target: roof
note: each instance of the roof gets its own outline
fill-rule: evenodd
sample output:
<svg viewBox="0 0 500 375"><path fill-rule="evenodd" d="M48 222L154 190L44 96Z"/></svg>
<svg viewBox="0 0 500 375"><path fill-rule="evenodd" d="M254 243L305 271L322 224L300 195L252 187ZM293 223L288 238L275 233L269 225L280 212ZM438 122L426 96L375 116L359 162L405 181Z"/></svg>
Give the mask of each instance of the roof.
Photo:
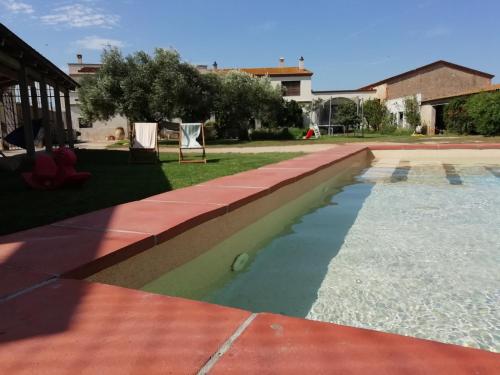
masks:
<svg viewBox="0 0 500 375"><path fill-rule="evenodd" d="M96 73L100 68L100 66L84 66L78 70L78 73Z"/></svg>
<svg viewBox="0 0 500 375"><path fill-rule="evenodd" d="M0 52L1 52L9 56L18 63L22 60L26 65L28 67L37 72L42 71L46 74L47 78L59 83L63 84L63 86L72 89L76 88L79 85L68 75L15 34L3 24L0 22Z"/></svg>
<svg viewBox="0 0 500 375"><path fill-rule="evenodd" d="M291 76L312 76L314 73L306 69L302 69L298 67L263 67L259 68L232 68L220 69L218 70L227 71L236 70L241 71L257 76L272 76L276 77Z"/></svg>
<svg viewBox="0 0 500 375"><path fill-rule="evenodd" d="M456 64L443 60L439 60L429 64L420 67L385 79L360 88L361 90L366 89L372 88L383 84L388 83L412 76L423 72L429 70L431 70L440 66L445 66L472 74L480 76L491 79L494 75L484 72Z"/></svg>
<svg viewBox="0 0 500 375"><path fill-rule="evenodd" d="M453 98L471 95L483 92L488 92L499 91L500 89L500 84L494 84L492 85L477 89L473 89L462 92L458 94L451 95L432 98L427 99L421 102L425 103L428 102L440 101Z"/></svg>

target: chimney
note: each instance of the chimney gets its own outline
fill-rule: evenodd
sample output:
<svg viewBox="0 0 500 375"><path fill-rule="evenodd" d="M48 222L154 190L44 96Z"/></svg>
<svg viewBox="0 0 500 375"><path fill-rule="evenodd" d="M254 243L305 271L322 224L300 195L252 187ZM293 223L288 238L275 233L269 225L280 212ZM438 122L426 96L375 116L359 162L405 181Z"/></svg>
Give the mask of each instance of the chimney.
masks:
<svg viewBox="0 0 500 375"><path fill-rule="evenodd" d="M284 67L285 65L285 61L284 57L280 57L279 60L279 67Z"/></svg>
<svg viewBox="0 0 500 375"><path fill-rule="evenodd" d="M215 60L213 64L212 67L213 65L213 70L217 70L218 69L218 65L216 61Z"/></svg>
<svg viewBox="0 0 500 375"><path fill-rule="evenodd" d="M77 59L77 63L79 64L83 64L83 59L82 54L78 54L76 55Z"/></svg>
<svg viewBox="0 0 500 375"><path fill-rule="evenodd" d="M299 69L303 70L304 68L304 59L302 55L299 59L299 66L298 64Z"/></svg>

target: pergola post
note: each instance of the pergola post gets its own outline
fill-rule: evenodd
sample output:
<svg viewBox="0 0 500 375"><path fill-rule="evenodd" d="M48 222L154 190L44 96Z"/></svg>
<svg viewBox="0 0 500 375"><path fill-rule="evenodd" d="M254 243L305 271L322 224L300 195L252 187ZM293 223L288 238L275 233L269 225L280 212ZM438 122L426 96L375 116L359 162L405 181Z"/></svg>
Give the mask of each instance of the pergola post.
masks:
<svg viewBox="0 0 500 375"><path fill-rule="evenodd" d="M34 160L35 154L34 138L33 133L31 110L30 108L28 87L27 80L26 67L22 63L18 72L18 79L20 91L23 121L25 141L26 149L29 160Z"/></svg>
<svg viewBox="0 0 500 375"><path fill-rule="evenodd" d="M35 81L32 81L30 86L30 90L32 103L32 115L34 119L38 119L39 118L38 103L37 94L36 90Z"/></svg>
<svg viewBox="0 0 500 375"><path fill-rule="evenodd" d="M65 144L65 136L64 125L62 116L61 101L60 95L61 95L59 88L59 85L56 83L54 87L54 95L56 114L56 131L59 147L63 147Z"/></svg>
<svg viewBox="0 0 500 375"><path fill-rule="evenodd" d="M72 125L72 120L70 103L70 99L69 90L65 88L64 92L65 114L66 122L66 126L68 135L68 139L69 147L73 148L74 146L73 132Z"/></svg>
<svg viewBox="0 0 500 375"><path fill-rule="evenodd" d="M40 94L42 113L42 118L44 130L44 140L46 151L51 152L52 150L52 128L50 120L49 109L48 97L47 90L47 85L46 80L44 75L42 75L40 81Z"/></svg>

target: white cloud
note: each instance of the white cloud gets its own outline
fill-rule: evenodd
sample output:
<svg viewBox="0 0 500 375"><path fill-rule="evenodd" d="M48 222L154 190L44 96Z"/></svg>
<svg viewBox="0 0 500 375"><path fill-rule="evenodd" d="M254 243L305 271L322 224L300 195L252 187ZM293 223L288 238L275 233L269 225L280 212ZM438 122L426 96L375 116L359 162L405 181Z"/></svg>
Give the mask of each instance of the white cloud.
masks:
<svg viewBox="0 0 500 375"><path fill-rule="evenodd" d="M448 28L443 26L438 26L428 30L425 32L425 36L428 38L433 38L447 36L451 34L451 29Z"/></svg>
<svg viewBox="0 0 500 375"><path fill-rule="evenodd" d="M107 38L103 38L96 36L88 36L75 42L78 48L86 50L101 50L107 47L116 47L121 48L125 45L123 41L112 39Z"/></svg>
<svg viewBox="0 0 500 375"><path fill-rule="evenodd" d="M76 4L67 5L55 8L50 14L43 15L40 18L43 23L51 25L61 25L74 28L79 28L93 26L106 28L110 28L114 26L118 23L119 19L118 15L104 13L101 9L94 8L89 4L76 3Z"/></svg>
<svg viewBox="0 0 500 375"><path fill-rule="evenodd" d="M32 14L34 11L33 7L29 4L20 1L12 0L2 0L0 2L9 12L14 13Z"/></svg>

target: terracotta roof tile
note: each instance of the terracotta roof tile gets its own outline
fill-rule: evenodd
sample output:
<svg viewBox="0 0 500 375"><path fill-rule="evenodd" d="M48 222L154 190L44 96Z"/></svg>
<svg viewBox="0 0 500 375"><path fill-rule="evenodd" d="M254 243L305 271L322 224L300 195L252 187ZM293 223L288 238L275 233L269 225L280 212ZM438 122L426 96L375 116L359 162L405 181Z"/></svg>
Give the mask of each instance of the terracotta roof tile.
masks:
<svg viewBox="0 0 500 375"><path fill-rule="evenodd" d="M78 70L79 73L95 73L101 68L99 67L89 66L85 66Z"/></svg>

